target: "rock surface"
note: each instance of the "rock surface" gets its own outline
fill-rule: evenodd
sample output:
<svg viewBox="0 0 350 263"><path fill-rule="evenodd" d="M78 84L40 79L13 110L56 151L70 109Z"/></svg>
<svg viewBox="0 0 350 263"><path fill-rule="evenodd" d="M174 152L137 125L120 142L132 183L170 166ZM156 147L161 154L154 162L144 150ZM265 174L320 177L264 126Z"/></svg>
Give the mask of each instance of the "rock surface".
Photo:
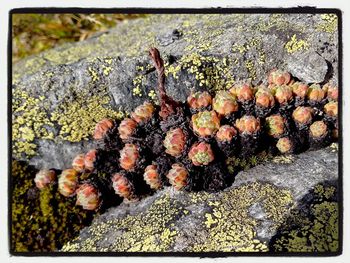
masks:
<svg viewBox="0 0 350 263"><path fill-rule="evenodd" d="M251 79L254 84L265 81L267 72L273 68L289 69L301 81L323 83L329 80L337 84L338 55L337 16L329 14L258 14L191 15L154 15L144 19L125 22L112 30L83 42L64 45L16 63L13 68L13 158L28 161L39 168L46 167L67 168L76 154L87 151L92 147L91 136L96 122L105 117L121 117L125 111L130 111L145 100L155 100L156 74L147 53L150 46L157 46L167 63L166 68L168 93L176 99L183 101L192 88L216 90L230 87L236 80Z"/></svg>
<svg viewBox="0 0 350 263"><path fill-rule="evenodd" d="M336 149L329 147L321 150L308 152L288 158L278 158L273 162L260 165L238 174L233 185L222 192L216 193L200 192L196 193L178 192L166 188L149 197L131 204L124 203L117 207L111 208L104 214L95 218L91 226L83 229L78 237L64 246L62 251L139 252L212 252L229 251L233 252L252 251L286 251L293 252L338 251L337 183L338 175L338 154Z"/></svg>

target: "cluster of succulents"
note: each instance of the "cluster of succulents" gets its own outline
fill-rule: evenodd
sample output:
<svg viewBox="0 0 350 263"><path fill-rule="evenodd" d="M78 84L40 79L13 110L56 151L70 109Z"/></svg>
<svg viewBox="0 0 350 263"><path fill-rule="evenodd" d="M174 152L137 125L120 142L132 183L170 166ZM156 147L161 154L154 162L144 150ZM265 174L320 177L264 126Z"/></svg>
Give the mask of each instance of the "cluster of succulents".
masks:
<svg viewBox="0 0 350 263"><path fill-rule="evenodd" d="M153 192L165 186L171 186L176 190L195 190L218 191L228 186L232 180L227 179L226 159L233 156L247 158L261 151L266 151L275 154L296 153L318 145L324 146L331 142L334 131L338 129L337 118L337 104L338 92L335 86L328 84L321 87L317 84L308 85L294 80L288 72L273 69L268 76L268 86L261 85L256 87L246 83L211 94L207 91L192 92L185 103L177 102L166 96L164 86L159 88L161 106L156 106L146 101L132 112L130 117L120 121L105 119L97 123L94 136L100 148L90 150L85 154L80 154L73 160L72 169L65 170L59 177L59 190L65 196L77 195L77 204L92 210L98 209L105 198L103 191L113 191L114 198L120 197L131 200ZM88 173L97 175L100 171L106 173L105 190L99 189L97 183L93 184L79 179L80 175ZM162 62L158 57L157 72L162 75ZM97 180L103 180L96 176Z"/></svg>

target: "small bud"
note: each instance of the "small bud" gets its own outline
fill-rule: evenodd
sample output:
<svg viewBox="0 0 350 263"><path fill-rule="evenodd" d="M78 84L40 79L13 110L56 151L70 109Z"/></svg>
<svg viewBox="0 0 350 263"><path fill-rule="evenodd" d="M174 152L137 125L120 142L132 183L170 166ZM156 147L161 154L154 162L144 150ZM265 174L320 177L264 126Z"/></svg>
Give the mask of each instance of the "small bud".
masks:
<svg viewBox="0 0 350 263"><path fill-rule="evenodd" d="M55 181L56 177L55 171L54 170L42 169L36 175L34 181L38 189L42 189L44 188Z"/></svg>
<svg viewBox="0 0 350 263"><path fill-rule="evenodd" d="M96 210L98 207L100 203L99 195L98 190L92 185L87 183L83 183L85 184L80 185L76 191L77 197L76 205L79 205L83 207L83 209L88 210Z"/></svg>
<svg viewBox="0 0 350 263"><path fill-rule="evenodd" d="M164 151L172 156L177 157L181 155L184 149L186 141L186 137L182 129L180 128L174 128L167 132L165 139L163 142L164 147L167 149Z"/></svg>
<svg viewBox="0 0 350 263"><path fill-rule="evenodd" d="M93 149L89 151L85 154L84 162L85 170L88 172L92 172L94 169L94 164L96 160L96 156L97 152L95 149Z"/></svg>
<svg viewBox="0 0 350 263"><path fill-rule="evenodd" d="M334 101L330 101L332 102L328 102L324 107L324 111L326 115L333 117L337 117L338 115L338 103Z"/></svg>
<svg viewBox="0 0 350 263"><path fill-rule="evenodd" d="M138 148L136 145L127 143L124 147L120 152L120 157L119 159L120 165L123 169L128 170L132 170L135 168L136 164L137 161L139 157L139 153Z"/></svg>
<svg viewBox="0 0 350 263"><path fill-rule="evenodd" d="M286 153L291 152L293 146L291 145L293 145L291 141L288 137L284 137L279 139L276 146L281 153Z"/></svg>
<svg viewBox="0 0 350 263"><path fill-rule="evenodd" d="M236 128L238 129L239 133L246 134L253 134L257 132L261 129L260 124L260 120L256 118L253 116L246 115L241 118L236 120L235 125Z"/></svg>
<svg viewBox="0 0 350 263"><path fill-rule="evenodd" d="M161 188L162 184L160 178L160 176L157 169L157 165L153 165L153 164L147 166L144 173L144 179L149 186L153 189L157 189Z"/></svg>
<svg viewBox="0 0 350 263"><path fill-rule="evenodd" d="M194 165L197 166L207 165L214 160L214 154L211 148L210 144L203 142L199 142L201 143L195 143L191 148L188 155L190 160L191 160Z"/></svg>
<svg viewBox="0 0 350 263"><path fill-rule="evenodd" d="M212 136L216 133L220 126L220 120L217 115L214 111L205 111L192 115L192 123L193 129L196 134L201 137Z"/></svg>
<svg viewBox="0 0 350 263"><path fill-rule="evenodd" d="M85 155L83 154L78 154L73 160L72 164L73 170L74 168L77 172L81 173L84 172L85 166Z"/></svg>
<svg viewBox="0 0 350 263"><path fill-rule="evenodd" d="M132 113L131 114L132 117L137 123L146 122L151 119L155 110L154 106L149 102L144 102L143 104L135 108L134 112Z"/></svg>
<svg viewBox="0 0 350 263"><path fill-rule="evenodd" d="M166 176L169 180L170 184L175 188L173 189L179 190L186 186L188 182L187 183L188 176L188 172L185 167L182 164L176 163L172 165L172 168L171 168Z"/></svg>
<svg viewBox="0 0 350 263"><path fill-rule="evenodd" d="M310 135L314 138L320 138L324 137L327 133L328 132L328 128L326 124L322 121L315 121L310 127Z"/></svg>
<svg viewBox="0 0 350 263"><path fill-rule="evenodd" d="M103 119L96 124L94 133L93 138L96 140L101 140L113 126L114 125L112 120L108 119Z"/></svg>
<svg viewBox="0 0 350 263"><path fill-rule="evenodd" d="M131 183L126 177L124 173L120 172L121 173L116 173L112 176L112 180L113 188L116 194L124 198L129 199L133 196L134 192L134 188Z"/></svg>
<svg viewBox="0 0 350 263"><path fill-rule="evenodd" d="M120 138L123 140L127 140L134 132L137 126L137 122L130 118L126 118L122 120L118 128Z"/></svg>
<svg viewBox="0 0 350 263"><path fill-rule="evenodd" d="M227 91L222 90L217 92L213 100L213 109L219 114L225 116L227 116L233 113L238 111L238 104L236 100L236 97L229 92Z"/></svg>
<svg viewBox="0 0 350 263"><path fill-rule="evenodd" d="M210 94L206 91L202 92L198 91L199 92L192 93L188 96L187 101L188 104L190 108L195 109L199 109L207 107L207 106L211 105L212 101L212 98Z"/></svg>
<svg viewBox="0 0 350 263"><path fill-rule="evenodd" d="M66 197L69 197L75 194L75 191L77 187L78 183L78 173L76 170L72 169L67 169L63 171L59 177L58 182L58 189L61 194Z"/></svg>
<svg viewBox="0 0 350 263"><path fill-rule="evenodd" d="M272 115L266 118L266 126L268 135L273 136L271 137L277 138L282 135L285 131L285 119L279 114L274 114L276 115Z"/></svg>
<svg viewBox="0 0 350 263"><path fill-rule="evenodd" d="M275 90L275 97L277 101L281 104L288 104L293 98L293 94L291 88L288 86L284 85L282 86L277 86Z"/></svg>
<svg viewBox="0 0 350 263"><path fill-rule="evenodd" d="M309 88L307 94L308 99L311 101L320 102L323 98L324 100L325 95L325 91L321 89L320 85L318 84L312 84Z"/></svg>
<svg viewBox="0 0 350 263"><path fill-rule="evenodd" d="M313 111L312 108L308 107L299 106L293 111L292 116L295 122L298 122L296 123L307 125L311 123L313 115Z"/></svg>
<svg viewBox="0 0 350 263"><path fill-rule="evenodd" d="M221 126L216 134L216 138L218 142L230 142L233 138L233 137L237 136L237 132L235 128L229 125L225 125Z"/></svg>
<svg viewBox="0 0 350 263"><path fill-rule="evenodd" d="M272 69L274 70L271 70L268 76L268 80L269 84L281 85L285 85L289 84L291 80L291 76L290 73L276 69Z"/></svg>

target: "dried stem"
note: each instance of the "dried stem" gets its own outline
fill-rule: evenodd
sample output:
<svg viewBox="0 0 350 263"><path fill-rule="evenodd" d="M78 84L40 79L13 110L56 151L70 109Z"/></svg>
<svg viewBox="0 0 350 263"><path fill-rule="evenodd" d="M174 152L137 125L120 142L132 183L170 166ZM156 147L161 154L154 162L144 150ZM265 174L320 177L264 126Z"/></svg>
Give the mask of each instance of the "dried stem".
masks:
<svg viewBox="0 0 350 263"><path fill-rule="evenodd" d="M179 103L174 100L166 94L165 85L165 72L164 63L160 55L159 51L155 48L151 48L149 52L151 57L153 61L158 74L158 90L161 107L161 109L159 113L160 117L164 120L170 115L175 113L176 112L176 108L179 107Z"/></svg>

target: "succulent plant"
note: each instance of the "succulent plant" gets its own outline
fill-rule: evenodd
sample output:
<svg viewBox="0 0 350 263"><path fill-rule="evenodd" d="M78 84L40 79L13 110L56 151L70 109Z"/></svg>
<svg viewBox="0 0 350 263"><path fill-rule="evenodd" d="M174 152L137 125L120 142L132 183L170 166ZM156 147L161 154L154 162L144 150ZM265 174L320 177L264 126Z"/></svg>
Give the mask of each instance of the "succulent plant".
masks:
<svg viewBox="0 0 350 263"><path fill-rule="evenodd" d="M316 121L310 125L310 135L314 138L321 138L327 135L328 129L327 125L322 121Z"/></svg>
<svg viewBox="0 0 350 263"><path fill-rule="evenodd" d="M87 183L80 184L76 191L76 196L77 198L76 205L82 206L84 210L95 210L99 207L100 203L100 201L98 189L91 184Z"/></svg>
<svg viewBox="0 0 350 263"><path fill-rule="evenodd" d="M309 88L307 94L307 98L308 96L309 101L314 102L319 102L323 100L325 96L325 92L321 87L319 84L312 84Z"/></svg>
<svg viewBox="0 0 350 263"><path fill-rule="evenodd" d="M230 142L236 135L237 137L237 130L233 127L229 125L224 125L222 126L221 126L216 134L216 140L219 142Z"/></svg>
<svg viewBox="0 0 350 263"><path fill-rule="evenodd" d="M118 127L119 135L122 140L126 140L130 138L130 136L132 136L137 126L137 122L130 118L126 118L122 120Z"/></svg>
<svg viewBox="0 0 350 263"><path fill-rule="evenodd" d="M169 171L166 176L169 180L170 184L175 188L173 189L179 190L185 187L188 183L188 172L186 168L181 164L180 163L176 163L172 165L170 170Z"/></svg>
<svg viewBox="0 0 350 263"><path fill-rule="evenodd" d="M326 94L327 97L329 101L336 101L338 100L338 96L339 90L338 92L338 87L334 85L329 84L331 83L326 83L322 88L322 89Z"/></svg>
<svg viewBox="0 0 350 263"><path fill-rule="evenodd" d="M128 199L132 199L132 198L134 195L134 187L130 181L128 180L123 172L118 172L120 173L115 173L112 177L112 183L115 193L121 197Z"/></svg>
<svg viewBox="0 0 350 263"><path fill-rule="evenodd" d="M156 190L162 187L162 184L160 176L157 169L157 165L153 164L147 166L143 175L144 179L146 182L151 188Z"/></svg>
<svg viewBox="0 0 350 263"><path fill-rule="evenodd" d="M292 151L293 145L292 141L287 137L284 137L280 138L277 142L276 146L280 152L284 154L284 153L288 153Z"/></svg>
<svg viewBox="0 0 350 263"><path fill-rule="evenodd" d="M235 92L234 93L237 97L238 101L243 102L248 101L252 101L254 98L254 92L253 87L249 84L245 83L247 84L240 85L235 88ZM230 92L232 93L231 89Z"/></svg>
<svg viewBox="0 0 350 263"><path fill-rule="evenodd" d="M289 86L285 85L281 85L283 86L277 86L275 89L275 98L279 103L280 104L287 104L293 99L293 95L292 90Z"/></svg>
<svg viewBox="0 0 350 263"><path fill-rule="evenodd" d="M199 110L200 109L205 108L211 105L212 103L212 98L210 94L206 91L200 92L202 91L198 91L194 93L193 92L188 96L187 101L188 104L191 109Z"/></svg>
<svg viewBox="0 0 350 263"><path fill-rule="evenodd" d="M291 81L291 77L290 73L276 69L272 69L274 70L271 70L268 76L268 80L269 84L282 85L286 85L290 83Z"/></svg>
<svg viewBox="0 0 350 263"><path fill-rule="evenodd" d="M85 155L83 154L79 154L73 159L72 164L73 169L77 170L76 171L80 173L84 172L85 168Z"/></svg>
<svg viewBox="0 0 350 263"><path fill-rule="evenodd" d="M265 87L260 87L255 94L255 97L256 105L263 108L272 108L275 104L275 100L271 90Z"/></svg>
<svg viewBox="0 0 350 263"><path fill-rule="evenodd" d="M135 168L137 161L139 158L139 152L138 147L134 144L127 143L124 147L120 152L120 156L119 161L121 167L126 170L132 170Z"/></svg>
<svg viewBox="0 0 350 263"><path fill-rule="evenodd" d="M214 160L214 154L211 148L211 145L207 143L203 142L199 142L192 145L188 155L189 158L195 166L203 166L207 165Z"/></svg>
<svg viewBox="0 0 350 263"><path fill-rule="evenodd" d="M132 118L138 123L141 123L149 121L152 117L155 111L155 109L151 102L144 102L143 104L135 108L135 109L131 114Z"/></svg>
<svg viewBox="0 0 350 263"><path fill-rule="evenodd" d="M295 96L299 98L305 98L307 94L309 87L307 84L300 82L296 82L291 85L292 91Z"/></svg>
<svg viewBox="0 0 350 263"><path fill-rule="evenodd" d="M294 120L297 124L306 125L310 124L312 122L313 114L313 109L309 107L301 106L299 106L293 111L292 116Z"/></svg>
<svg viewBox="0 0 350 263"><path fill-rule="evenodd" d="M244 134L252 134L256 133L261 130L260 124L260 120L256 118L253 116L247 115L245 115L239 119L236 120L235 125L235 126L239 132L239 133Z"/></svg>
<svg viewBox="0 0 350 263"><path fill-rule="evenodd" d="M196 134L201 137L213 136L216 133L220 126L220 120L215 111L203 111L196 114L192 115L192 123L193 129Z"/></svg>
<svg viewBox="0 0 350 263"><path fill-rule="evenodd" d="M235 112L237 112L239 107L237 101L236 102L236 97L229 92L227 91L222 90L217 92L213 100L213 109L220 115L227 116Z"/></svg>
<svg viewBox="0 0 350 263"><path fill-rule="evenodd" d="M41 169L35 176L34 181L38 189L42 189L51 184L55 181L56 177L56 174L54 170L45 169Z"/></svg>
<svg viewBox="0 0 350 263"><path fill-rule="evenodd" d="M285 133L286 129L285 124L286 126L286 120L279 114L275 114L266 118L265 123L267 130L268 135L269 135L275 138L279 138L281 136Z"/></svg>
<svg viewBox="0 0 350 263"><path fill-rule="evenodd" d="M62 172L58 179L58 191L64 196L68 197L73 196L78 185L78 173L76 170L72 169L67 169L63 171Z"/></svg>
<svg viewBox="0 0 350 263"><path fill-rule="evenodd" d="M89 151L85 154L84 161L84 163L85 171L90 172L92 172L94 170L94 166L96 159L97 150L95 149L93 149Z"/></svg>
<svg viewBox="0 0 350 263"><path fill-rule="evenodd" d="M166 148L165 152L170 155L176 157L180 156L183 152L185 147L186 141L186 137L182 129L180 128L173 128L166 133L166 136L163 142L164 147Z"/></svg>
<svg viewBox="0 0 350 263"><path fill-rule="evenodd" d="M107 133L114 125L113 121L110 119L103 119L96 124L94 133L93 138L96 140L100 140L104 138L104 137Z"/></svg>
<svg viewBox="0 0 350 263"><path fill-rule="evenodd" d="M334 101L331 101L327 103L324 107L324 111L327 116L333 117L337 117L338 115L338 103Z"/></svg>

